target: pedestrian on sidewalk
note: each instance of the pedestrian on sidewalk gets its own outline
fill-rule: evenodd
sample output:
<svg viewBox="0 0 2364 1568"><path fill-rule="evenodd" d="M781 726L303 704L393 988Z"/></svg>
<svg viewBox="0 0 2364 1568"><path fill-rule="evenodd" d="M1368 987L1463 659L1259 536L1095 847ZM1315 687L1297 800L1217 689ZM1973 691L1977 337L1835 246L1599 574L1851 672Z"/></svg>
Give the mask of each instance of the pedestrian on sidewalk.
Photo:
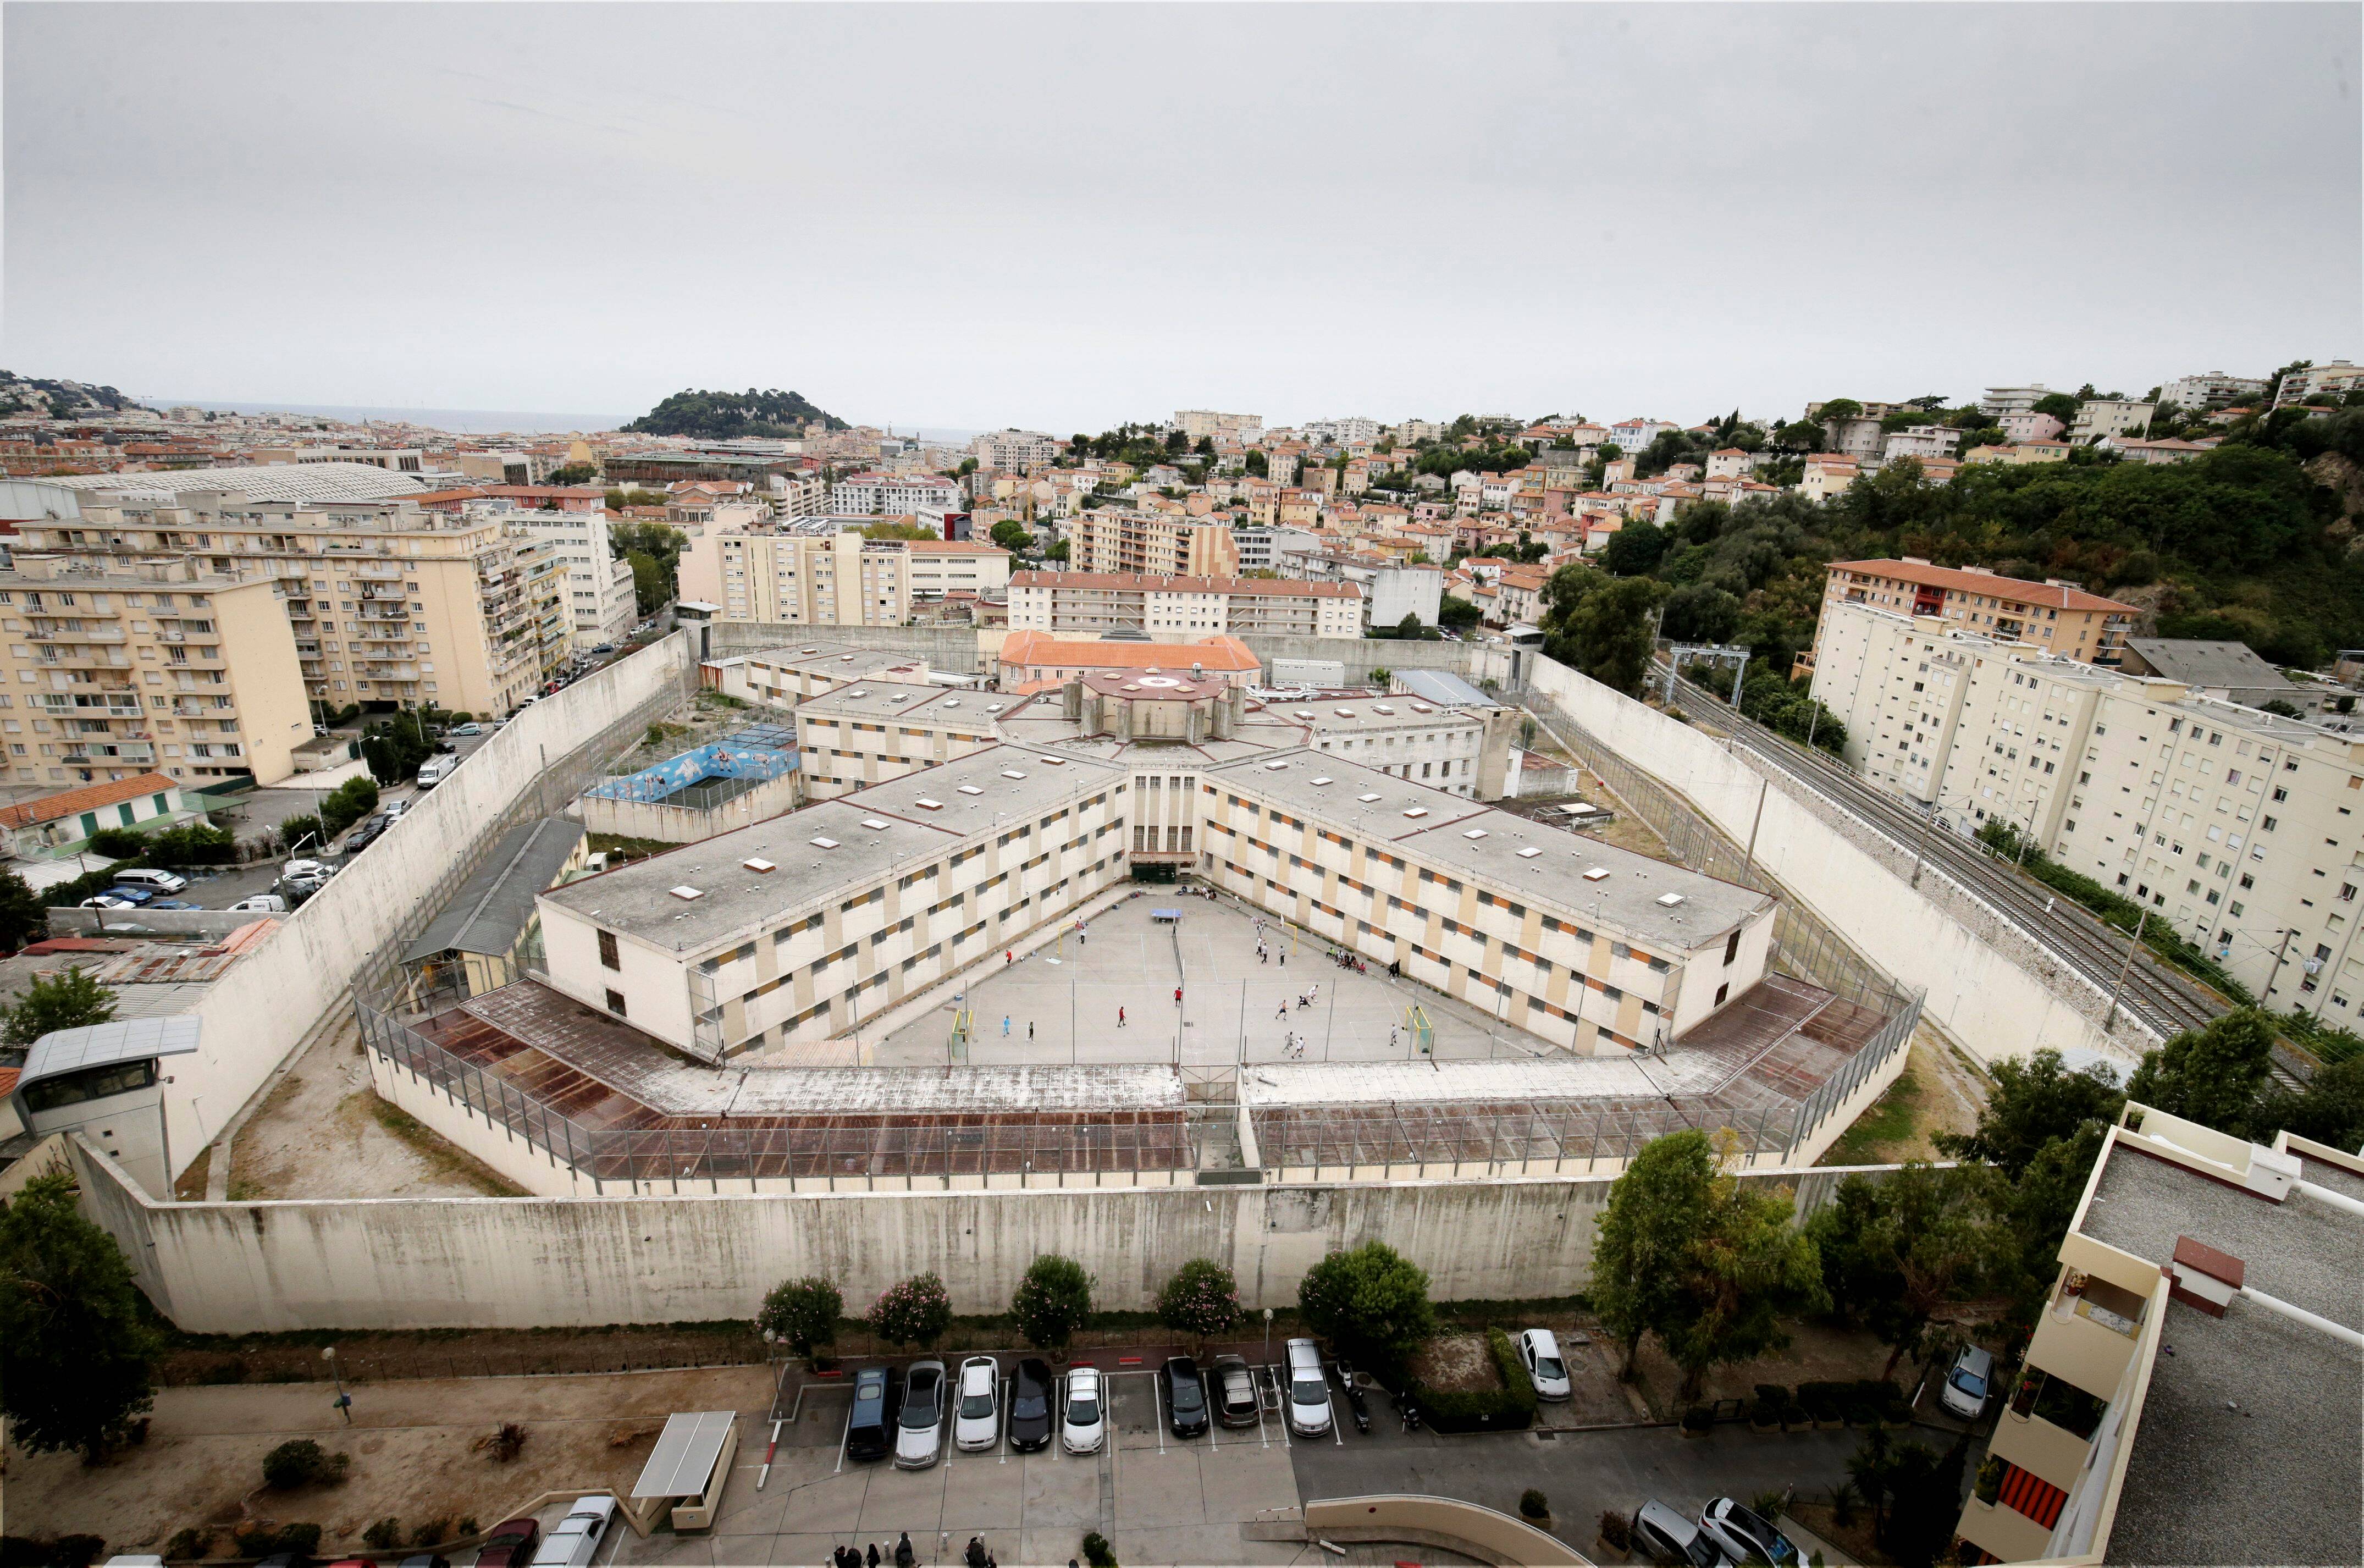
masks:
<svg viewBox="0 0 2364 1568"><path fill-rule="evenodd" d="M1121 1029L1126 1027L1126 1016L1124 1007L1120 1005L1119 1013L1119 1025Z"/></svg>
<svg viewBox="0 0 2364 1568"><path fill-rule="evenodd" d="M1035 1039L1035 1025L1033 1021L1030 1020L1028 1028L1028 1038L1031 1042Z"/></svg>
<svg viewBox="0 0 2364 1568"><path fill-rule="evenodd" d="M1175 1005L1178 1007L1182 1005L1183 994L1183 988L1177 985L1174 994Z"/></svg>
<svg viewBox="0 0 2364 1568"><path fill-rule="evenodd" d="M1279 1005L1277 1014L1277 1018L1284 1020L1288 1017L1288 1006L1285 1000Z"/></svg>
<svg viewBox="0 0 2364 1568"><path fill-rule="evenodd" d="M908 1530L900 1533L894 1553L897 1568L914 1568L916 1555Z"/></svg>
<svg viewBox="0 0 2364 1568"><path fill-rule="evenodd" d="M882 1555L876 1541L869 1543L866 1557L866 1568L880 1568Z"/></svg>

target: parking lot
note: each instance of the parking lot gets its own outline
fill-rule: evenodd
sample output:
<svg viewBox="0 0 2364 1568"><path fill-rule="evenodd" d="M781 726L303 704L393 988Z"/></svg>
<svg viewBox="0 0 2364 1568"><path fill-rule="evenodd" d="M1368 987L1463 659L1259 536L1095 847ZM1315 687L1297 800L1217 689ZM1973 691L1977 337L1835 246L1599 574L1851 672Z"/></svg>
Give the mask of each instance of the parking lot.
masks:
<svg viewBox="0 0 2364 1568"><path fill-rule="evenodd" d="M1112 1540L1121 1559L1133 1562L1288 1563L1320 1557L1318 1548L1241 1540L1239 1522L1262 1511L1298 1504L1289 1440L1273 1412L1254 1429L1213 1429L1200 1439L1177 1440L1168 1429L1154 1368L1101 1356L1110 1410L1108 1435L1096 1454L1066 1454L1055 1434L1048 1449L1020 1455L1007 1443L1008 1373L1015 1361L1002 1358L1002 1437L990 1451L961 1452L945 1420L935 1463L921 1471L850 1460L844 1452L853 1375L806 1384L781 1414L780 1443L769 1480L759 1492L751 1483L770 1431L746 1432L736 1479L712 1536L625 1540L617 1562L697 1564L825 1563L833 1546L877 1542L886 1553L907 1530L921 1562L956 1562L971 1535L980 1535L1004 1563L1060 1563L1081 1556L1081 1535L1095 1529Z"/></svg>

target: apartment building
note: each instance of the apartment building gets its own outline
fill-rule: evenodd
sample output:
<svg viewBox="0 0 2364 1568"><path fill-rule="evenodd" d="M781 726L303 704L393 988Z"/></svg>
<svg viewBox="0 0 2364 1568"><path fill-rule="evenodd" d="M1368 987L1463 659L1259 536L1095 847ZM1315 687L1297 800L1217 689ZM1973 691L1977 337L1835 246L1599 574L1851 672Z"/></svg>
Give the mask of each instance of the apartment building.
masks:
<svg viewBox="0 0 2364 1568"><path fill-rule="evenodd" d="M10 784L71 787L159 773L193 785L241 777L273 785L293 773L293 750L312 736L312 721L291 624L277 604L272 578L209 573L180 560L112 568L76 557L17 551L13 571L0 572L0 730Z"/></svg>
<svg viewBox="0 0 2364 1568"><path fill-rule="evenodd" d="M968 449L980 469L1017 474L1030 474L1055 465L1062 449L1061 443L1047 434L1012 428L980 435L972 440Z"/></svg>
<svg viewBox="0 0 2364 1568"><path fill-rule="evenodd" d="M1856 459L1849 457L1816 457L1806 460L1798 487L1800 494L1818 503L1825 503L1852 486L1860 474L1860 466Z"/></svg>
<svg viewBox="0 0 2364 1568"><path fill-rule="evenodd" d="M2057 417L2049 413L2040 413L2030 408L2012 411L2000 417L1996 422L2012 443L2053 442L2062 435L2066 428Z"/></svg>
<svg viewBox="0 0 2364 1568"><path fill-rule="evenodd" d="M1609 428L1609 440L1629 455L1641 453L1660 434L1675 430L1680 428L1670 422L1645 417L1640 417L1620 422Z"/></svg>
<svg viewBox="0 0 2364 1568"><path fill-rule="evenodd" d="M1880 458L1885 433L1879 417L1867 414L1845 418L1830 418L1822 421L1825 449L1858 462L1876 462Z"/></svg>
<svg viewBox="0 0 2364 1568"><path fill-rule="evenodd" d="M578 651L606 643L619 643L630 631L637 615L633 573L629 562L615 554L609 545L608 515L600 510L521 510L510 514L530 536L550 542L565 579L564 593L574 646Z"/></svg>
<svg viewBox="0 0 2364 1568"><path fill-rule="evenodd" d="M2011 387L1991 387L1985 389L1979 404L1980 411L1991 417L2001 418L2017 413L2031 410L2036 403L2052 395L2049 389L2040 384Z"/></svg>
<svg viewBox="0 0 2364 1568"><path fill-rule="evenodd" d="M1188 439L1194 444L1202 439L1230 437L1246 445L1254 445L1262 439L1264 420L1261 415L1227 413L1212 410L1180 410L1175 415L1173 423L1180 428Z"/></svg>
<svg viewBox="0 0 2364 1568"><path fill-rule="evenodd" d="M1931 459L1951 458L1954 454L1962 432L1953 428L1922 424L1886 433L1882 440L1879 452L1884 462L1901 458Z"/></svg>
<svg viewBox="0 0 2364 1568"><path fill-rule="evenodd" d="M1240 572L1237 549L1228 525L1190 517L1106 507L1078 511L1065 526L1072 566L1078 571L1110 573L1146 573L1181 576L1233 577Z"/></svg>
<svg viewBox="0 0 2364 1568"><path fill-rule="evenodd" d="M1764 974L1776 905L1769 896L1518 819L1333 756L1299 750L1214 765L1176 751L1149 773L1094 758L1007 743L543 894L540 901L551 986L704 1060L843 1032L1073 909L1125 875L1139 829L1140 852L1188 861L1210 882L1571 1050L1608 1054L1668 1040L1711 1017ZM1147 849L1150 816L1159 819L1158 848Z"/></svg>
<svg viewBox="0 0 2364 1568"><path fill-rule="evenodd" d="M1399 563L1322 551L1298 551L1282 554L1280 570L1307 581L1346 584L1357 588L1363 595L1365 627L1395 627L1407 613L1417 617L1422 626L1435 627L1442 599L1444 574L1440 565Z"/></svg>
<svg viewBox="0 0 2364 1568"><path fill-rule="evenodd" d="M1009 580L1010 629L1096 635L1117 630L1143 631L1154 638L1201 637L1208 634L1296 636L1360 639L1364 631L1360 590L1349 584L1275 579L1160 576L1134 573L1021 572Z"/></svg>
<svg viewBox="0 0 2364 1568"><path fill-rule="evenodd" d="M1800 671L1819 667L1829 609L1842 604L1862 604L1913 617L1929 616L1984 635L2031 642L2065 657L2113 668L2122 657L2124 640L2138 612L2133 606L2094 595L2066 581L2034 582L2004 577L1984 568L1941 568L1920 557L1897 560L1831 562L1827 568L1823 618L1818 622L1815 646L1798 662Z"/></svg>
<svg viewBox="0 0 2364 1568"><path fill-rule="evenodd" d="M959 483L937 474L896 475L871 472L853 474L839 481L831 493L831 512L842 516L915 515L923 512L956 512L964 509L964 498Z"/></svg>
<svg viewBox="0 0 2364 1568"><path fill-rule="evenodd" d="M1008 586L1009 552L989 544L965 540L867 539L858 529L863 519L830 517L715 529L691 541L679 567L681 593L722 606L721 619L819 626L904 626L919 606L940 602L951 594L1000 595Z"/></svg>
<svg viewBox="0 0 2364 1568"><path fill-rule="evenodd" d="M510 510L428 511L411 495L370 498L265 498L240 489L206 488L203 473L128 476L140 489L84 487L20 529L23 549L92 565L181 562L198 573L268 581L282 604L308 695L330 709L351 705L432 706L474 713L507 714L540 689L565 661L574 638L567 573L553 539L535 537ZM165 476L177 483L177 493L151 494L146 483Z"/></svg>
<svg viewBox="0 0 2364 1568"><path fill-rule="evenodd" d="M2080 404L2068 428L2068 438L2072 444L2089 445L2104 439L2145 435L2157 407L2154 403L2118 399L2095 398Z"/></svg>
<svg viewBox="0 0 2364 1568"><path fill-rule="evenodd" d="M1957 831L2003 820L2062 864L2136 902L2210 952L2268 1006L2283 1012L2296 1006L2341 1027L2364 1025L2364 953L2353 947L2364 858L2364 740L2208 696L2180 681L2128 675L2046 653L2042 648L1966 633L1937 619L1848 606L1825 607L1833 656L1815 670L1813 694L1849 724L1846 757L1870 779L1925 803Z"/></svg>
<svg viewBox="0 0 2364 1568"><path fill-rule="evenodd" d="M2266 379L2235 376L2220 372L2181 377L2162 388L2162 401L2189 411L2221 408L2262 398L2269 387Z"/></svg>
<svg viewBox="0 0 2364 1568"><path fill-rule="evenodd" d="M2321 401L2336 401L2355 391L2364 390L2364 369L2341 359L2293 373L2282 380L2276 399L2276 406Z"/></svg>
<svg viewBox="0 0 2364 1568"><path fill-rule="evenodd" d="M2364 1455L2357 1416L2364 1316L2364 1159L2283 1132L2261 1146L2132 1102L2105 1137L2057 1252L2059 1265L2014 1380L1994 1392L2002 1401L1977 1486L1958 1517L1956 1555L1963 1563L2319 1563L2364 1562Z"/></svg>
<svg viewBox="0 0 2364 1568"><path fill-rule="evenodd" d="M1308 529L1270 527L1242 527L1233 529L1233 541L1241 573L1278 570L1282 554L1318 550L1321 542L1318 535ZM1390 512L1399 519L1402 514Z"/></svg>

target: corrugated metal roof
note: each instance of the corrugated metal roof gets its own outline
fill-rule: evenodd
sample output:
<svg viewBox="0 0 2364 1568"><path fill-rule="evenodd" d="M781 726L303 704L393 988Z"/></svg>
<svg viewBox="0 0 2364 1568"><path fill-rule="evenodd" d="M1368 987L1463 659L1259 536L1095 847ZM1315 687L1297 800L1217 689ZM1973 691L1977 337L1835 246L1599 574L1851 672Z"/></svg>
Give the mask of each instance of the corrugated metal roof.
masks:
<svg viewBox="0 0 2364 1568"><path fill-rule="evenodd" d="M360 462L333 462L232 466L201 469L68 476L39 481L92 495L175 495L187 492L220 490L243 494L252 500L361 500L391 498L425 493L429 487L418 475Z"/></svg>
<svg viewBox="0 0 2364 1568"><path fill-rule="evenodd" d="M51 1032L41 1037L29 1050L18 1085L117 1062L195 1052L200 1044L200 1020L195 1015L184 1013L168 1017L128 1019Z"/></svg>
<svg viewBox="0 0 2364 1568"><path fill-rule="evenodd" d="M1431 669L1399 669L1394 673L1398 684L1406 692L1442 706L1485 706L1494 702L1484 692L1452 672Z"/></svg>
<svg viewBox="0 0 2364 1568"><path fill-rule="evenodd" d="M552 817L521 824L504 834L489 856L405 953L404 962L416 962L450 950L488 955L510 952L533 912L537 896L548 889L585 834L582 824Z"/></svg>
<svg viewBox="0 0 2364 1568"><path fill-rule="evenodd" d="M737 1416L733 1410L671 1414L631 1494L634 1500L702 1496Z"/></svg>

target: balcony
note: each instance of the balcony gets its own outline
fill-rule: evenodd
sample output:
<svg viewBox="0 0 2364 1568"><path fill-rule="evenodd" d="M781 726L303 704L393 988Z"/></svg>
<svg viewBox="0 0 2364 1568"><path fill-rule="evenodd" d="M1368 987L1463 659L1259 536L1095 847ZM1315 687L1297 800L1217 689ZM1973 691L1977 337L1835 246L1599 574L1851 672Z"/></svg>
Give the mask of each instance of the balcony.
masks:
<svg viewBox="0 0 2364 1568"><path fill-rule="evenodd" d="M119 628L108 626L72 630L41 626L37 618L31 636L35 640L67 645L122 644L127 640L125 632Z"/></svg>
<svg viewBox="0 0 2364 1568"><path fill-rule="evenodd" d="M2037 1415L2019 1415L2007 1406L1994 1431L1989 1451L2063 1491L2071 1491L2083 1470L2090 1449L2089 1441Z"/></svg>
<svg viewBox="0 0 2364 1568"><path fill-rule="evenodd" d="M2052 1531L2014 1509L1997 1504L1990 1505L1973 1496L1965 1507L1957 1528L1959 1535L2004 1563L2042 1561L2048 1553Z"/></svg>

